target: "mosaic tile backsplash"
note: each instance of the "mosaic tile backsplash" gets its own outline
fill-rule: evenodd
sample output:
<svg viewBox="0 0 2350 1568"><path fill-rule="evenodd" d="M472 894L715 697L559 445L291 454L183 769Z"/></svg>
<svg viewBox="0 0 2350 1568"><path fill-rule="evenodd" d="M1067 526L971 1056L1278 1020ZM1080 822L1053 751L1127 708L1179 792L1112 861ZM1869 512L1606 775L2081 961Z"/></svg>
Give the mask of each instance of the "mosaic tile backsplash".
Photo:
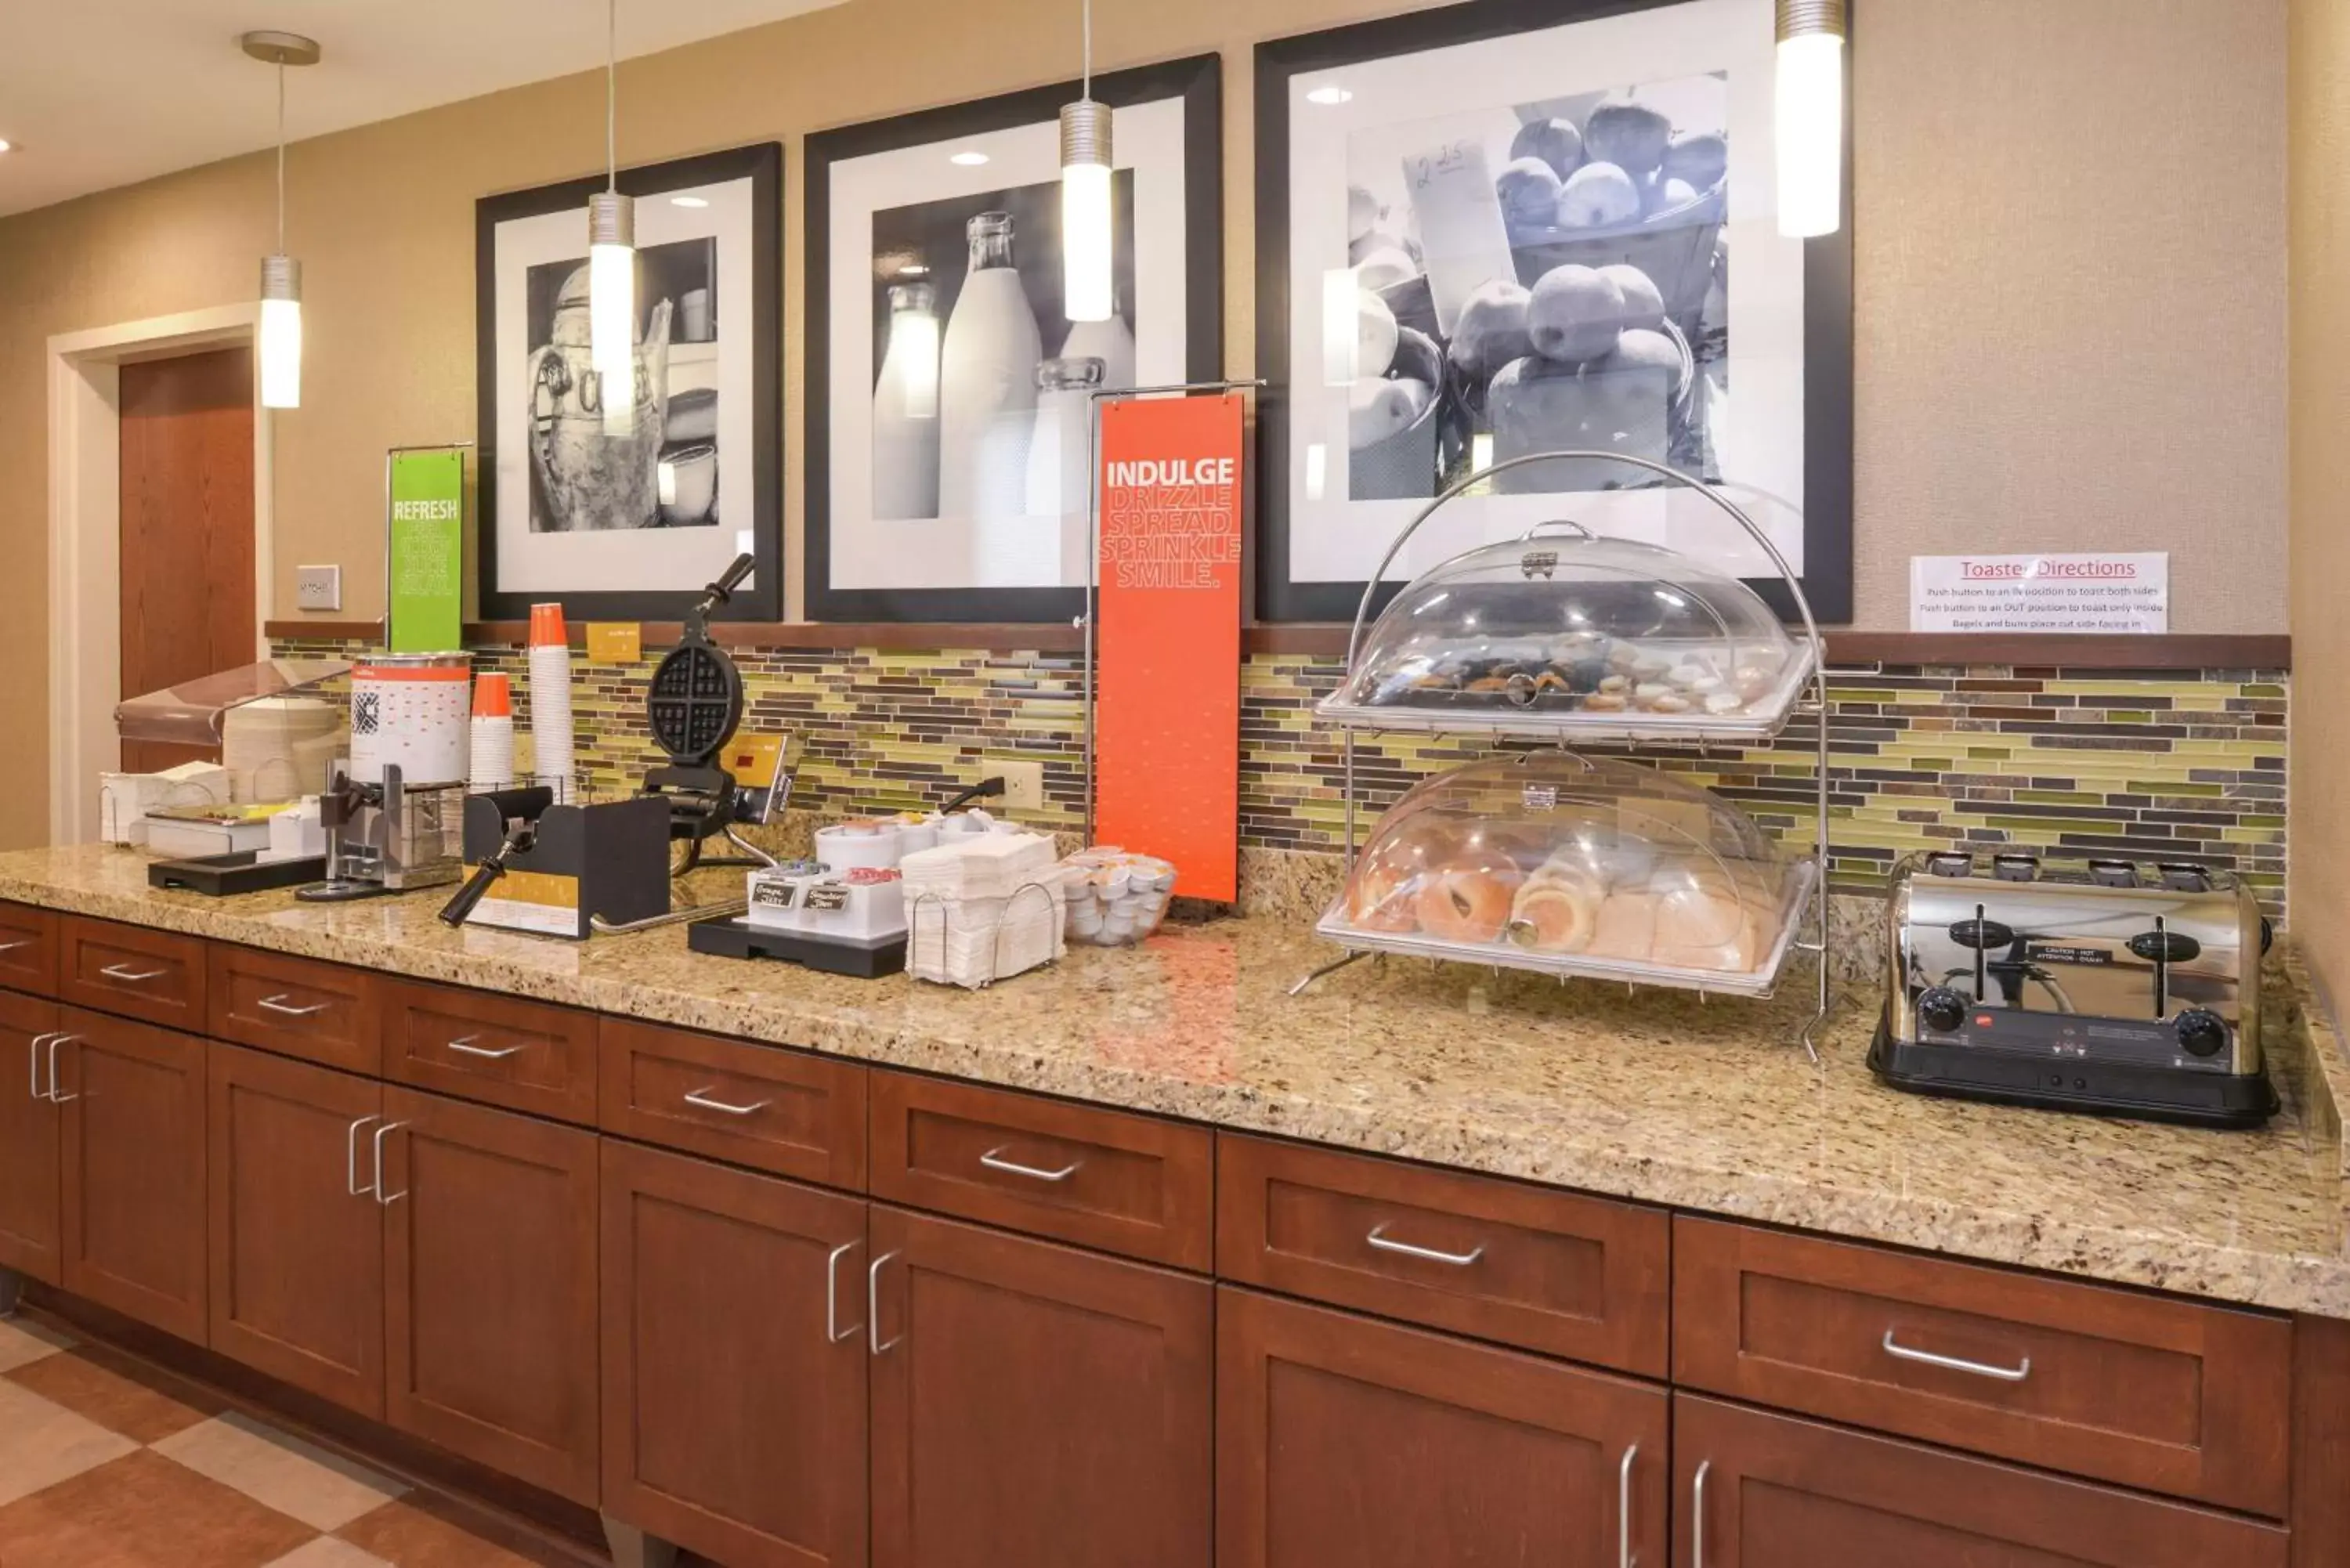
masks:
<svg viewBox="0 0 2350 1568"><path fill-rule="evenodd" d="M2238 870L2277 914L2283 913L2288 682L2281 671L2228 670L2144 675L2046 669L1891 667L1832 672L1830 712L1832 846L1839 883L1864 891L1903 853L1947 843L2001 844L2196 861ZM983 757L1016 756L1044 763L1047 807L1035 821L1065 831L1083 825L1082 662L1075 653L733 649L749 693L745 730L797 732L804 750L795 805L820 814L933 805L981 776ZM1256 654L1243 668L1241 839L1253 849L1331 852L1341 846L1345 809L1340 734L1316 723L1311 709L1343 673L1336 659ZM1734 800L1771 831L1803 843L1812 832L1814 722L1802 718L1768 748L1628 753ZM600 666L574 656L579 766L597 793L626 793L659 757L643 723L641 694L655 662ZM1418 779L1486 753L1482 742L1451 736L1359 735L1356 767L1364 826ZM479 666L514 676L518 725L528 722L524 649L504 645L475 649ZM278 653L352 657L356 646L287 641Z"/></svg>

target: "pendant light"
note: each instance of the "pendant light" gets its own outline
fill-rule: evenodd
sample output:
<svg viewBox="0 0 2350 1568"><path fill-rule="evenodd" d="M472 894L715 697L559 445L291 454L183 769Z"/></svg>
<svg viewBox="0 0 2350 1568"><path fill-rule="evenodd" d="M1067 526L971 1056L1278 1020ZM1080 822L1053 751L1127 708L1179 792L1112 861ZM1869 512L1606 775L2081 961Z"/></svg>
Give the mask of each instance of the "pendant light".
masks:
<svg viewBox="0 0 2350 1568"><path fill-rule="evenodd" d="M253 31L240 36L240 46L247 56L276 67L277 85L276 192L277 250L262 260L257 357L260 401L267 410L299 408L302 337L299 262L286 254L285 130L285 69L317 64L322 51L315 39L277 31Z"/></svg>
<svg viewBox="0 0 2350 1568"><path fill-rule="evenodd" d="M1847 29L1847 0L1776 0L1776 65L1775 117L1779 227L1784 236L1805 239L1833 234L1840 227L1843 192L1845 45Z"/></svg>
<svg viewBox="0 0 2350 1568"><path fill-rule="evenodd" d="M636 312L633 198L617 192L616 118L617 94L617 0L608 0L607 140L608 187L590 197L589 209L590 363L598 379L604 428L608 434L628 434L633 430L636 400L635 353Z"/></svg>
<svg viewBox="0 0 2350 1568"><path fill-rule="evenodd" d="M1062 226L1066 317L1073 322L1097 322L1110 319L1113 309L1112 112L1108 106L1091 99L1091 0L1083 0L1083 82L1080 99L1063 108L1060 114Z"/></svg>

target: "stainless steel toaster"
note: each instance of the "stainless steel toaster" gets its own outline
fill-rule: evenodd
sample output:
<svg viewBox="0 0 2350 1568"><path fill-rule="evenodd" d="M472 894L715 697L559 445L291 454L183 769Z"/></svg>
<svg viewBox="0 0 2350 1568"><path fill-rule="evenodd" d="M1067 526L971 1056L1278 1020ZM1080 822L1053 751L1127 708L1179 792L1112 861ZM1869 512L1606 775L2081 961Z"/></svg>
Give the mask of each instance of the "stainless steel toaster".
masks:
<svg viewBox="0 0 2350 1568"><path fill-rule="evenodd" d="M2249 890L2232 875L2191 864L1951 850L1908 856L1894 868L1887 918L1887 1003L1869 1064L1890 1085L1918 1092L2223 1126L2257 1126L2277 1108L2262 1061L2259 973L2270 930Z"/></svg>

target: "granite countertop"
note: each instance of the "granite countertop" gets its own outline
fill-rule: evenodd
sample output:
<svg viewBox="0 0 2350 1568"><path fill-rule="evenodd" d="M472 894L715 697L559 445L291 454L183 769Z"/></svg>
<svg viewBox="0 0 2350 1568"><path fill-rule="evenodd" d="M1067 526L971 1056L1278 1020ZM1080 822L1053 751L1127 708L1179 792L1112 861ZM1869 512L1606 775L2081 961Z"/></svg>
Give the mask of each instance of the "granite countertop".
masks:
<svg viewBox="0 0 2350 1568"><path fill-rule="evenodd" d="M451 931L433 918L444 892L318 906L277 892L226 900L150 890L138 852L79 846L0 854L0 898L1004 1085L1861 1239L2259 1305L2350 1319L2350 1267L2338 1106L2350 1101L2341 1044L2285 994L2275 1030L2286 1111L2258 1133L2213 1132L1925 1099L1883 1089L1864 1067L1876 999L1846 995L1823 1033L1817 1068L1795 1043L1809 988L1790 983L1773 1002L1741 1002L1415 962L1357 963L1293 1000L1286 988L1335 952L1300 925L1255 917L1166 931L1138 950L1075 950L1062 963L974 993L895 978L868 982L688 952L681 927L577 944L485 930Z"/></svg>

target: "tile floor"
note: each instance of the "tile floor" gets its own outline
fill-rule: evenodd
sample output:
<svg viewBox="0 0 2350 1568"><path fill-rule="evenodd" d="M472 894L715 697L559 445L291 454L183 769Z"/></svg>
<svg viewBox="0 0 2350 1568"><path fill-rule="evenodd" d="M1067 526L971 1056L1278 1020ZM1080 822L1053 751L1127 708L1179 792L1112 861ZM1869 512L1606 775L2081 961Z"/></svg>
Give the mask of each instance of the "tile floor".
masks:
<svg viewBox="0 0 2350 1568"><path fill-rule="evenodd" d="M20 1318L0 1322L0 1568L577 1568L578 1560L548 1552L528 1556L472 1532L451 1505L235 1411L204 1392L101 1345L78 1343L48 1327Z"/></svg>

